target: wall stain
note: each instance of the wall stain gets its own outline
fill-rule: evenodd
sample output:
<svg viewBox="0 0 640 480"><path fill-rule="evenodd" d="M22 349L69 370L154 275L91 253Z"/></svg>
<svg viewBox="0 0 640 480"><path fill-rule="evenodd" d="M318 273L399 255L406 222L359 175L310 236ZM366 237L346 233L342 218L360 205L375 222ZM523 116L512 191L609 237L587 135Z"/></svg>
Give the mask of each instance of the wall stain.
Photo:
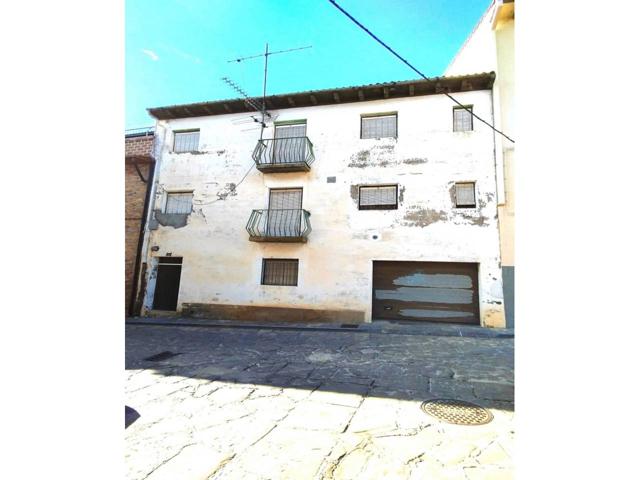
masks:
<svg viewBox="0 0 640 480"><path fill-rule="evenodd" d="M447 213L441 210L429 209L418 207L412 207L403 217L405 221L403 224L407 226L416 226L425 227L436 222L447 220Z"/></svg>
<svg viewBox="0 0 640 480"><path fill-rule="evenodd" d="M350 195L353 201L357 204L358 204L359 200L359 185L351 185L350 188Z"/></svg>
<svg viewBox="0 0 640 480"><path fill-rule="evenodd" d="M154 212L154 216L158 224L165 226L170 226L176 228L181 228L187 225L188 214L163 213L159 210L157 208Z"/></svg>
<svg viewBox="0 0 640 480"><path fill-rule="evenodd" d="M399 204L402 204L404 200L404 198L405 186L401 186L399 187L398 198Z"/></svg>
<svg viewBox="0 0 640 480"><path fill-rule="evenodd" d="M216 194L218 198L218 199L223 201L227 199L229 197L237 196L236 188L236 184L234 183L227 183L225 186L223 191Z"/></svg>
<svg viewBox="0 0 640 480"><path fill-rule="evenodd" d="M408 164L411 165L423 164L428 162L428 158L419 158L415 157L417 158L408 158L403 160L402 163Z"/></svg>
<svg viewBox="0 0 640 480"><path fill-rule="evenodd" d="M348 165L348 167L363 168L367 166L370 160L370 150L361 150L361 151L351 156L351 161Z"/></svg>

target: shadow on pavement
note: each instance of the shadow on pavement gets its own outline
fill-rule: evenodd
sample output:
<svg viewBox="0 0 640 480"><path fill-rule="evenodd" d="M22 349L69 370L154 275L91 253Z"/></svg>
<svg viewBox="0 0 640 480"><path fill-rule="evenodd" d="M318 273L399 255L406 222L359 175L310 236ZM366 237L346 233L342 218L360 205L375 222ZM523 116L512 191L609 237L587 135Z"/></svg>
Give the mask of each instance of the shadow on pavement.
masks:
<svg viewBox="0 0 640 480"><path fill-rule="evenodd" d="M499 338L465 338L419 335L344 333L313 331L275 331L267 329L245 330L221 328L216 329L141 325L127 325L126 330L126 370L150 370L161 376L181 377L236 384L261 385L290 389L302 389L413 401L446 398L464 400L489 408L513 411L513 339Z"/></svg>

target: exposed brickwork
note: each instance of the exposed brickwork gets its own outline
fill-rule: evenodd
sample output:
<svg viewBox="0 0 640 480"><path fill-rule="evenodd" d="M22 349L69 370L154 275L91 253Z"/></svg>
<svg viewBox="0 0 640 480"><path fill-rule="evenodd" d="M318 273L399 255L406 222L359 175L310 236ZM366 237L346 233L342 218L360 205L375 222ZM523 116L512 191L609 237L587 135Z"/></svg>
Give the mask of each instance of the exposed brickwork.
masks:
<svg viewBox="0 0 640 480"><path fill-rule="evenodd" d="M152 155L153 141L154 137L152 134L147 136L141 136L137 137L125 138L125 156L128 157L136 156L137 157L151 157Z"/></svg>
<svg viewBox="0 0 640 480"><path fill-rule="evenodd" d="M128 308L131 295L133 279L140 228L144 212L144 205L147 187L147 184L142 181L136 171L135 166L131 163L125 163L125 312ZM145 179L150 179L152 163L139 163L138 166ZM136 141L136 145L143 143Z"/></svg>

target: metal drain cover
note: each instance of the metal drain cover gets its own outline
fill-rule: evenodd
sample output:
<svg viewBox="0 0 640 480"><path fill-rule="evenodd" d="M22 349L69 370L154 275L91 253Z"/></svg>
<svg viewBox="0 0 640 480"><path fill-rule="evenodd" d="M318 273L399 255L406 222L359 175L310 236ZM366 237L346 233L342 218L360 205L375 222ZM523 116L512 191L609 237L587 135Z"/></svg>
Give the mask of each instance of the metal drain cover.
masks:
<svg viewBox="0 0 640 480"><path fill-rule="evenodd" d="M492 413L488 410L479 406L465 401L450 399L436 399L423 402L421 408L424 412L447 423L461 425L481 425L489 423L493 418Z"/></svg>

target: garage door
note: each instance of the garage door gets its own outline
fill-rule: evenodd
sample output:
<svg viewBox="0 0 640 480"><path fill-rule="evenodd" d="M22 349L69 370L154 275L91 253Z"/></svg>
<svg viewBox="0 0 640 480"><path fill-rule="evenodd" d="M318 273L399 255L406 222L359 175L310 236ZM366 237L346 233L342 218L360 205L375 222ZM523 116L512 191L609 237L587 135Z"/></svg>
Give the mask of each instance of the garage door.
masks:
<svg viewBox="0 0 640 480"><path fill-rule="evenodd" d="M373 319L410 320L474 324L479 324L478 275L478 265L473 263L431 262L373 261Z"/></svg>

